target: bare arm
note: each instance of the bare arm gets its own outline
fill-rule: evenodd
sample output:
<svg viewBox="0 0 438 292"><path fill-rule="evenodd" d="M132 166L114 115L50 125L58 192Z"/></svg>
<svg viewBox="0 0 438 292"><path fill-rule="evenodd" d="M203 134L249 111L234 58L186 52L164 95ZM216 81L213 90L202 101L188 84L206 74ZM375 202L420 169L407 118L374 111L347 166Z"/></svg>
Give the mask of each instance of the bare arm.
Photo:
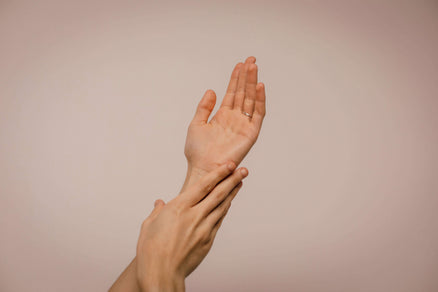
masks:
<svg viewBox="0 0 438 292"><path fill-rule="evenodd" d="M155 201L155 208L142 224L140 235L138 240L136 257L110 289L111 292L120 291L159 291L178 292L185 291L185 278L195 270L209 252L219 228L231 205L232 201L242 186L241 182L248 174L248 170L244 168L236 169L235 163L231 162L220 166L207 174L195 184L189 187L172 200L166 204L161 200Z"/></svg>
<svg viewBox="0 0 438 292"><path fill-rule="evenodd" d="M218 111L208 123L208 120L216 103L216 96L213 90L208 90L199 103L194 117L189 126L184 152L188 163L186 177L180 193L184 192L197 184L208 173L228 161L234 162L235 165L239 165L256 141L259 135L266 110L265 101L265 87L263 83L259 83L257 75L258 69L255 57L248 57L244 63L238 63L232 73L226 94ZM138 272L137 268L138 258L136 257L119 277L110 289L111 292L124 291L141 291L137 278ZM167 287L165 291L183 291L181 281L166 277L158 277L154 280L156 285ZM161 201L158 206L165 203Z"/></svg>
<svg viewBox="0 0 438 292"><path fill-rule="evenodd" d="M109 292L116 292L120 291L129 292L141 292L139 284L137 279L136 258L137 257L135 257L114 283L109 290Z"/></svg>

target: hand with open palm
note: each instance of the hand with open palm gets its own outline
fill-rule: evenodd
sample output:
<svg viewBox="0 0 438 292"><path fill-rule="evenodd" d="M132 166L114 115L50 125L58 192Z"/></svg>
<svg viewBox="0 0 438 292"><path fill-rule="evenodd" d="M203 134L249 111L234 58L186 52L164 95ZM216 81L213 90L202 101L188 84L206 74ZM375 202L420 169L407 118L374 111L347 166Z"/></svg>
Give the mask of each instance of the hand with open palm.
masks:
<svg viewBox="0 0 438 292"><path fill-rule="evenodd" d="M179 195L165 206L164 202L158 202L152 214L143 225L137 248L137 255L113 285L109 291L140 291L151 286L157 289L162 285L166 291L185 291L183 279L196 268L208 252L224 217L241 185L236 183L248 175L248 169L230 174L244 158L258 138L265 114L265 85L257 81L257 68L255 57L248 57L244 63L238 63L233 70L226 94L217 113L208 121L216 102L216 94L211 90L207 91L198 105L195 115L189 126L184 153L188 162L188 170L186 180ZM213 170L220 171L221 175L214 174ZM188 198L193 198L192 202L188 204ZM232 167L225 171L230 162ZM171 271L177 271L173 277ZM199 224L204 221L208 224Z"/></svg>
<svg viewBox="0 0 438 292"><path fill-rule="evenodd" d="M189 127L184 152L188 162L188 173L183 189L190 185L206 173L229 160L235 162L237 166L244 158L258 138L265 114L265 88L263 83L258 83L257 78L258 67L255 63L255 57L248 57L244 63L238 63L233 70L226 94L217 113L208 121L210 115L216 104L216 96L214 90L208 90L201 100L197 108L196 113Z"/></svg>

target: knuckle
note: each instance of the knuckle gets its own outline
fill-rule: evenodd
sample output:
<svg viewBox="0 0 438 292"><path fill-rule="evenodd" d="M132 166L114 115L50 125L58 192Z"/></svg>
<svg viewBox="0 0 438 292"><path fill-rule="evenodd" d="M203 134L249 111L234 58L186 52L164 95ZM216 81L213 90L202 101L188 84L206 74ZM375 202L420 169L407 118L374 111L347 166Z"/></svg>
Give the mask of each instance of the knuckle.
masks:
<svg viewBox="0 0 438 292"><path fill-rule="evenodd" d="M225 192L222 190L215 192L213 196L213 200L215 204L220 204L223 199Z"/></svg>
<svg viewBox="0 0 438 292"><path fill-rule="evenodd" d="M203 245L207 244L209 240L209 234L206 230L202 230L198 233L197 238L197 240L198 244Z"/></svg>
<svg viewBox="0 0 438 292"><path fill-rule="evenodd" d="M204 246L204 252L208 252L212 245L213 241L211 235L208 240Z"/></svg>
<svg viewBox="0 0 438 292"><path fill-rule="evenodd" d="M224 205L224 199L225 201L228 194L226 191L220 191L216 193L213 198L213 202L214 206L218 206L218 208L222 208L222 205Z"/></svg>
<svg viewBox="0 0 438 292"><path fill-rule="evenodd" d="M212 182L207 182L203 185L202 190L203 192L208 193L212 190L214 186Z"/></svg>
<svg viewBox="0 0 438 292"><path fill-rule="evenodd" d="M201 244L204 245L208 245L209 241L210 241L210 237L209 234L205 234L202 238Z"/></svg>

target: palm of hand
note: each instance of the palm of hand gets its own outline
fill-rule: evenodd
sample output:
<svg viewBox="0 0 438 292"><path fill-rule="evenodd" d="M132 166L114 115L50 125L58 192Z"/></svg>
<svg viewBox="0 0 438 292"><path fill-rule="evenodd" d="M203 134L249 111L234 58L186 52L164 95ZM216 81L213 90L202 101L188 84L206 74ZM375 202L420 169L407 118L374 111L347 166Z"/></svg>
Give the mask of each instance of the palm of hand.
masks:
<svg viewBox="0 0 438 292"><path fill-rule="evenodd" d="M255 58L250 56L244 64L240 63L236 65L231 76L227 91L220 108L213 118L207 123L208 119L216 103L216 94L211 90L207 91L199 104L195 115L189 127L185 147L185 154L190 167L197 170L207 172L224 163L229 160L234 161L237 165L242 161L256 141L259 134L265 113L265 92L263 83L257 83L257 65L254 64ZM246 112L249 116L242 113Z"/></svg>
<svg viewBox="0 0 438 292"><path fill-rule="evenodd" d="M239 111L226 108L220 108L210 123L200 124L192 124L189 128L186 143L185 152L188 160L192 162L192 167L206 171L209 171L231 159L237 165L241 162L257 139L260 130L250 121L250 119Z"/></svg>

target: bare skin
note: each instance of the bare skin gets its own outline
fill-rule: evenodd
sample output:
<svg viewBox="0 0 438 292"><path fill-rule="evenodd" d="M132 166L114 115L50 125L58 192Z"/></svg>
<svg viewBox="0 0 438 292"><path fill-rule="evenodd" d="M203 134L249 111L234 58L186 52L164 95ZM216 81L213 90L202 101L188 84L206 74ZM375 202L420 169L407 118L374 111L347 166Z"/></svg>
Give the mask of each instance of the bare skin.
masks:
<svg viewBox="0 0 438 292"><path fill-rule="evenodd" d="M137 247L137 274L141 288L145 291L184 291L184 280L201 262L210 250L218 230L231 205L232 201L241 187L241 180L249 174L247 168L241 168L233 172L236 164L230 163L220 166L206 175L197 183L166 204L162 200L157 200L154 209L151 214L143 223Z"/></svg>
<svg viewBox="0 0 438 292"><path fill-rule="evenodd" d="M154 209L145 220L142 225L137 247L137 253L135 258L113 285L109 291L163 291L176 292L185 291L185 278L192 273L205 257L211 248L217 233L230 207L233 200L242 186L242 181L248 174L246 167L235 170L236 165L230 161L210 172L193 185L166 204L161 200L156 200Z"/></svg>
<svg viewBox="0 0 438 292"><path fill-rule="evenodd" d="M218 111L208 123L208 120L216 102L216 94L211 90L207 91L197 107L196 113L189 127L184 151L188 164L186 179L179 194L183 194L196 187L210 172L229 162L239 165L258 138L265 114L265 87L263 83L257 81L257 68L255 57L248 57L244 63L238 63L233 70L226 94ZM169 277L166 268L159 268L158 259L152 260L153 253L150 260L144 253L137 253L137 255L119 277L109 291L143 291L184 291L183 273L180 268ZM198 264L196 260L207 249L195 244L192 248L200 250L188 257L193 257L191 268L195 269ZM162 200L157 200L155 210L170 205L176 198L166 205ZM237 192L233 188L223 201L232 200ZM180 225L181 230L173 226L179 232L185 233L184 226ZM219 228L222 221L223 216L215 227ZM156 262L156 269L150 268L155 266L151 262ZM247 112L251 117L242 113ZM172 203L171 208L176 204ZM141 260L138 254L142 255ZM170 224L167 228L172 228ZM180 261L180 266L184 266Z"/></svg>
<svg viewBox="0 0 438 292"><path fill-rule="evenodd" d="M216 102L216 93L212 90L207 90L197 107L196 113L189 126L184 151L188 164L187 176L182 190L194 183L206 173L229 160L239 165L258 138L266 111L265 100L265 87L263 83L258 83L257 73L258 69L255 57L248 57L244 63L238 63L233 70L226 94L217 113L208 121ZM241 112L246 112L253 117L246 116Z"/></svg>

